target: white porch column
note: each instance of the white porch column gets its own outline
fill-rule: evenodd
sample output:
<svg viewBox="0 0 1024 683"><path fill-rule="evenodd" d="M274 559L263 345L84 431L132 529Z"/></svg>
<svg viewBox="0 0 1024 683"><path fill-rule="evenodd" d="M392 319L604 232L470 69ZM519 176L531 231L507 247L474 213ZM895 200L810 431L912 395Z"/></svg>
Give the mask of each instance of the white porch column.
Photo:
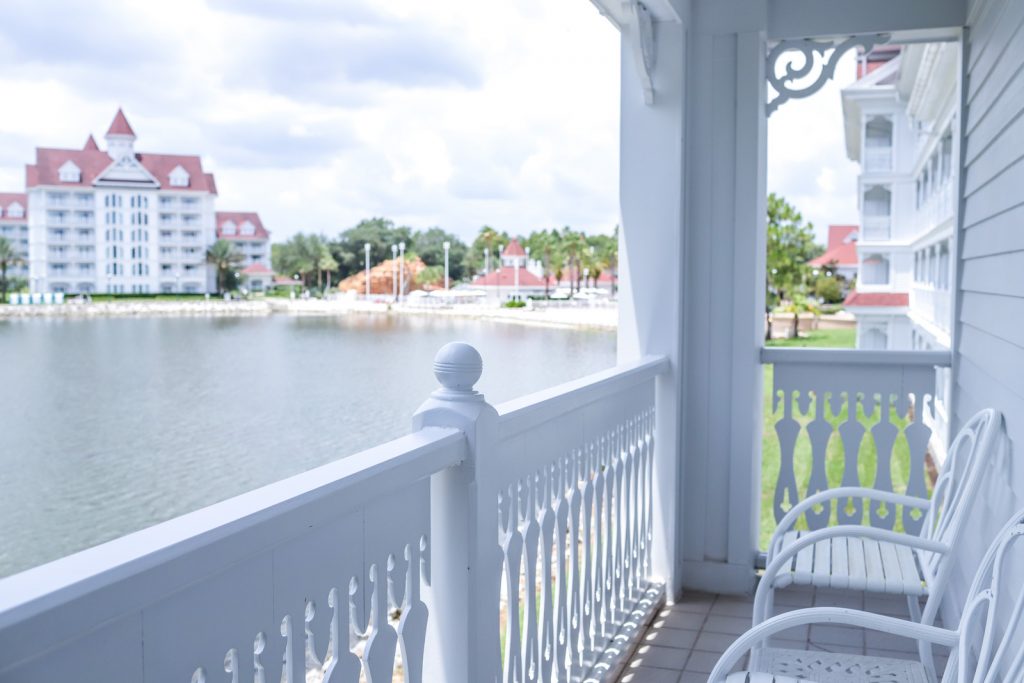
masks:
<svg viewBox="0 0 1024 683"><path fill-rule="evenodd" d="M680 408L681 382L680 373L683 287L682 280L683 240L684 58L686 37L684 25L677 23L659 23L655 25L656 67L652 75L655 94L653 105L646 105L634 51L635 27L623 26L622 61L620 195L623 226L620 235L620 269L618 353L620 363L650 354L666 355L672 362L672 371L658 379L654 474L653 562L655 574L665 579L669 600L680 597L682 587L680 458L682 453Z"/></svg>
<svg viewBox="0 0 1024 683"><path fill-rule="evenodd" d="M766 157L765 0L720 0L694 3L689 51L687 128L684 283L683 378L684 584L688 587L726 592L750 592L753 588L760 492L760 464L762 409L762 367L758 358L764 332L766 213Z"/></svg>
<svg viewBox="0 0 1024 683"><path fill-rule="evenodd" d="M655 64L651 77L654 103L646 104L634 46L638 33L632 25L623 26L621 140L621 267L623 271L618 342L620 361L655 352L671 358L673 371L659 382L655 471L655 567L668 581L671 596L678 596L684 586L726 592L750 592L753 587L759 503L762 370L758 356L763 336L765 225L765 54L766 0L721 0L691 3L681 22L657 22L654 27Z"/></svg>

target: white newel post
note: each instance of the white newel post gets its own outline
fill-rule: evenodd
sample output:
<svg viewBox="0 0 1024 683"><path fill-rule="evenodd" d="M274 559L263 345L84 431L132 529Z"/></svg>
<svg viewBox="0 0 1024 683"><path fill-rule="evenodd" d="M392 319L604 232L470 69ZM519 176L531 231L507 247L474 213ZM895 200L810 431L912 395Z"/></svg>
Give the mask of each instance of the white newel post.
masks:
<svg viewBox="0 0 1024 683"><path fill-rule="evenodd" d="M434 373L441 385L415 413L412 424L415 431L429 426L453 427L464 431L467 441L467 458L460 465L435 474L431 482L430 564L427 602L429 609L424 680L451 683L476 683L494 680L499 670L499 588L501 557L498 542L498 508L495 498L486 494L497 490L488 479L493 469L486 466L486 458L496 456L498 414L473 387L482 373L482 359L476 349L466 343L454 342L446 345L435 356Z"/></svg>

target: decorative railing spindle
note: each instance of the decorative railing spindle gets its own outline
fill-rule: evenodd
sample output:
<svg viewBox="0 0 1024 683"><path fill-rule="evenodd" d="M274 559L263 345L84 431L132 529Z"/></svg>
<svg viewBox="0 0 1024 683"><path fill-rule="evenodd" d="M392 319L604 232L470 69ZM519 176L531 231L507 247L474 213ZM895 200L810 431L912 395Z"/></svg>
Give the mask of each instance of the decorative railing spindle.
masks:
<svg viewBox="0 0 1024 683"><path fill-rule="evenodd" d="M869 486L882 491L900 491L920 498L927 495L926 458L931 432L926 423L934 406L936 367L949 366L948 352L884 352L820 349L763 349L762 362L774 365L772 410L778 415L775 430L780 448L779 473L774 485L774 515L777 522L798 500L835 486ZM919 511L904 509L899 517L896 510L875 503L868 508L870 525L893 530L898 518L905 531L916 532L922 523ZM840 524L863 523L865 509L863 500L837 500L834 517ZM804 516L808 529L821 529L832 521L833 508L810 509ZM876 450L875 466L862 481L861 451L866 439ZM902 480L893 482L893 465L898 443L906 445L907 457ZM835 459L841 459L841 481L829 481L829 469ZM810 448L800 449L800 434L805 434Z"/></svg>

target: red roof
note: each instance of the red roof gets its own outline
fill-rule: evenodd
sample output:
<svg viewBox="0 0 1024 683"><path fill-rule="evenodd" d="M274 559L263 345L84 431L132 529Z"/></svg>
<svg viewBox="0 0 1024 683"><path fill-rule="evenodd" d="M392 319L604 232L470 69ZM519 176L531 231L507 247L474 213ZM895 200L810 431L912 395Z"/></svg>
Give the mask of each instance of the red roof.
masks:
<svg viewBox="0 0 1024 683"><path fill-rule="evenodd" d="M90 134L83 148L84 151L98 151L99 148L92 134Z"/></svg>
<svg viewBox="0 0 1024 683"><path fill-rule="evenodd" d="M856 225L829 225L828 245L826 251L820 256L809 261L809 265L821 267L829 265L834 262L837 266L856 266L858 262L856 247L856 234L860 227Z"/></svg>
<svg viewBox="0 0 1024 683"><path fill-rule="evenodd" d="M107 132L107 135L123 135L135 137L135 134L128 122L121 108L119 108Z"/></svg>
<svg viewBox="0 0 1024 683"><path fill-rule="evenodd" d="M269 233L264 227L256 212L216 212L215 216L216 234L217 239L236 240L262 240L269 239ZM256 228L253 234L245 235L241 234L241 226L244 221L248 221ZM222 226L229 221L233 222L236 227L236 233L232 235L223 234Z"/></svg>
<svg viewBox="0 0 1024 683"><path fill-rule="evenodd" d="M204 173L209 192L214 195L218 194L215 182L214 175L211 173Z"/></svg>
<svg viewBox="0 0 1024 683"><path fill-rule="evenodd" d="M909 296L907 293L887 292L862 292L854 291L849 294L843 304L848 307L907 307L909 304Z"/></svg>
<svg viewBox="0 0 1024 683"><path fill-rule="evenodd" d="M32 187L40 185L91 186L93 182L113 161L105 151L87 149L75 150L44 148L36 148L36 164L26 166L26 187ZM216 189L211 175L203 171L200 158L194 155L175 155L140 153L135 155L137 161L156 178L162 188L178 191L203 191L215 193ZM70 159L81 171L80 182L65 182L59 180L59 168ZM188 188L171 187L169 175L179 164L190 174L190 183Z"/></svg>
<svg viewBox="0 0 1024 683"><path fill-rule="evenodd" d="M28 207L27 200L27 195L24 193L0 193L0 220L11 220L24 222L27 221L27 211ZM8 207L15 202L21 205L24 212L22 218L15 218L8 216Z"/></svg>
<svg viewBox="0 0 1024 683"><path fill-rule="evenodd" d="M297 286L301 284L301 281L293 279L287 276L283 275L278 275L274 277L273 282L276 285L293 286Z"/></svg>
<svg viewBox="0 0 1024 683"><path fill-rule="evenodd" d="M262 264L257 262L250 265L241 271L243 274L252 275L257 275L272 274L272 271Z"/></svg>
<svg viewBox="0 0 1024 683"><path fill-rule="evenodd" d="M502 257L511 257L526 256L526 253L524 249L517 239L513 239L502 252Z"/></svg>
<svg viewBox="0 0 1024 683"><path fill-rule="evenodd" d="M507 287L511 288L515 286L515 268L511 266L506 266L499 269L473 279L472 286L477 287ZM545 287L545 281L524 268L520 266L519 271L519 287Z"/></svg>

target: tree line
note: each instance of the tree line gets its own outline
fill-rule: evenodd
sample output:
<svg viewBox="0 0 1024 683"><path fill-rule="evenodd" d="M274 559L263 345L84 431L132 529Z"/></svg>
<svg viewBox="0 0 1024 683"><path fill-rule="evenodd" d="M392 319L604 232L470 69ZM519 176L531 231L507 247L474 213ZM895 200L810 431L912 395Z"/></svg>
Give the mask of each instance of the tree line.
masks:
<svg viewBox="0 0 1024 683"><path fill-rule="evenodd" d="M485 271L485 254L489 252L491 270L497 268L499 250L512 242L513 235L484 225L471 243L467 244L457 236L438 227L419 230L397 225L387 218L370 218L363 221L332 239L323 235L299 233L285 242L272 245L272 264L275 272L292 277L297 276L305 287L324 289L365 268L365 245L370 244L370 266L392 258L392 247L404 243L406 259L420 258L428 268L419 275L419 284L440 284L444 276L444 243L449 242L449 276L453 283L467 281ZM523 246L530 249L530 259L540 262L544 278L553 287L557 282L570 278L574 290L597 281L602 272L616 272L618 251L617 227L614 235L588 235L565 226L561 229L541 230L516 237Z"/></svg>

